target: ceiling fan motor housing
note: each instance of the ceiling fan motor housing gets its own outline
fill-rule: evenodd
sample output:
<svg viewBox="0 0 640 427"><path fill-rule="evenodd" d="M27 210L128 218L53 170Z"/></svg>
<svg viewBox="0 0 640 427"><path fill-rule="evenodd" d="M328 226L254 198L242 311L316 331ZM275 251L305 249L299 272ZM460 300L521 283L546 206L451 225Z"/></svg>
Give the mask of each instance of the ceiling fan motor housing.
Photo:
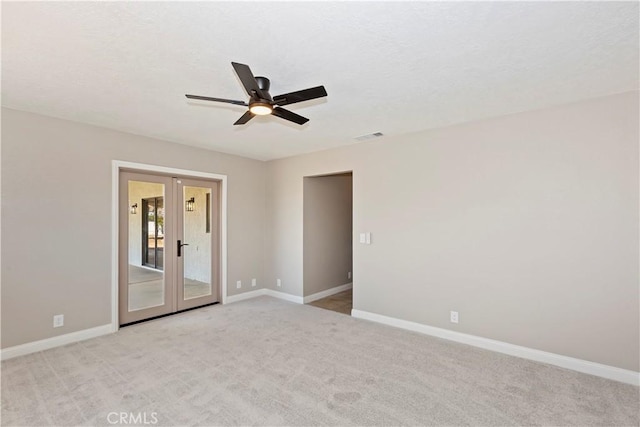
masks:
<svg viewBox="0 0 640 427"><path fill-rule="evenodd" d="M271 96L269 93L270 85L270 81L268 78L260 76L256 76L255 79L259 88L266 97L270 100L272 100Z"/></svg>

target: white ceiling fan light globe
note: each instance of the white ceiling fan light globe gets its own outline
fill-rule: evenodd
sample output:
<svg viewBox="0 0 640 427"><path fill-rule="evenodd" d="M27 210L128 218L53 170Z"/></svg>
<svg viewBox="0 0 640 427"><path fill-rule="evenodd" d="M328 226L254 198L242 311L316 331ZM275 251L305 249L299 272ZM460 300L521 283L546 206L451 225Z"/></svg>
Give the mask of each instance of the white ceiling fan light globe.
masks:
<svg viewBox="0 0 640 427"><path fill-rule="evenodd" d="M253 103L249 108L249 109L252 114L259 115L270 115L273 109L271 105L264 103Z"/></svg>

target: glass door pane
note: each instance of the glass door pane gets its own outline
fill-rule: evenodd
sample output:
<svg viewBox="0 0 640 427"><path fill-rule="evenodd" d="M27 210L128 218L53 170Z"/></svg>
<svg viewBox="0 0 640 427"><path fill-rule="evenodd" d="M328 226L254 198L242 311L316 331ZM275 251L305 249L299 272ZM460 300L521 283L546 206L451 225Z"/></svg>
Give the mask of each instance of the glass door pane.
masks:
<svg viewBox="0 0 640 427"><path fill-rule="evenodd" d="M164 215L164 208L162 202L165 190L164 184L135 181L128 182L129 201L132 205L137 204L142 207L139 215L133 214L129 215L129 249L128 312L164 305L165 297L164 292L165 284L162 263L163 258L162 253L162 243Z"/></svg>
<svg viewBox="0 0 640 427"><path fill-rule="evenodd" d="M165 241L171 234L171 216L167 217L165 206L170 204L173 198L171 178L127 172L120 172L120 234L119 259L120 271L119 300L120 325L172 312L176 306L172 291L174 280L172 276L174 269L164 263L167 255L166 251L174 247L165 245Z"/></svg>
<svg viewBox="0 0 640 427"><path fill-rule="evenodd" d="M183 195L185 202L185 211L183 225L183 232L184 242L190 245L184 251L183 285L184 287L183 296L185 300L211 295L212 291L211 280L211 240L210 228L207 230L207 224L210 219L210 212L211 188L183 186Z"/></svg>
<svg viewBox="0 0 640 427"><path fill-rule="evenodd" d="M181 254L178 258L178 309L180 310L218 301L218 270L216 260L219 252L218 248L217 193L218 183L191 179L178 179L178 194L181 199L181 208L178 217L178 225L182 243Z"/></svg>

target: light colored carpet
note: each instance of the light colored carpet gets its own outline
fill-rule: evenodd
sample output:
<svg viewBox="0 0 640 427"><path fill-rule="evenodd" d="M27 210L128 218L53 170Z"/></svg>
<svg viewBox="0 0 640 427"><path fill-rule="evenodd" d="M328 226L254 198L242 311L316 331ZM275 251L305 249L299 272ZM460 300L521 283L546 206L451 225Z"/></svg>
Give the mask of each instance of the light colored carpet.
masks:
<svg viewBox="0 0 640 427"><path fill-rule="evenodd" d="M109 412L123 412L158 420L158 425L369 425L623 425L639 425L639 391L637 387L413 333L357 319L307 305L297 305L265 296L233 304L212 306L125 328L118 333L2 362L2 425L109 425Z"/></svg>

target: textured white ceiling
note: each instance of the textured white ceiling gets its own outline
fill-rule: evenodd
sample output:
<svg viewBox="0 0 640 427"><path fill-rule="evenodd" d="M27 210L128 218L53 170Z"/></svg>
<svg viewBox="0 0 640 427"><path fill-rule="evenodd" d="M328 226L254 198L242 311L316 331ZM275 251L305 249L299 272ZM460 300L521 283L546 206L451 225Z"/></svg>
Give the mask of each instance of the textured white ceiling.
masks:
<svg viewBox="0 0 640 427"><path fill-rule="evenodd" d="M639 2L317 2L163 2L2 2L2 105L186 144L261 159L273 159L355 143L354 137L379 131L389 136L638 89ZM311 119L301 127L274 117L257 117L244 127L231 125L244 113L244 107L186 100L184 93L245 100L245 94L229 62L248 63L255 74L270 77L273 95L324 84L330 96L286 107Z"/></svg>

